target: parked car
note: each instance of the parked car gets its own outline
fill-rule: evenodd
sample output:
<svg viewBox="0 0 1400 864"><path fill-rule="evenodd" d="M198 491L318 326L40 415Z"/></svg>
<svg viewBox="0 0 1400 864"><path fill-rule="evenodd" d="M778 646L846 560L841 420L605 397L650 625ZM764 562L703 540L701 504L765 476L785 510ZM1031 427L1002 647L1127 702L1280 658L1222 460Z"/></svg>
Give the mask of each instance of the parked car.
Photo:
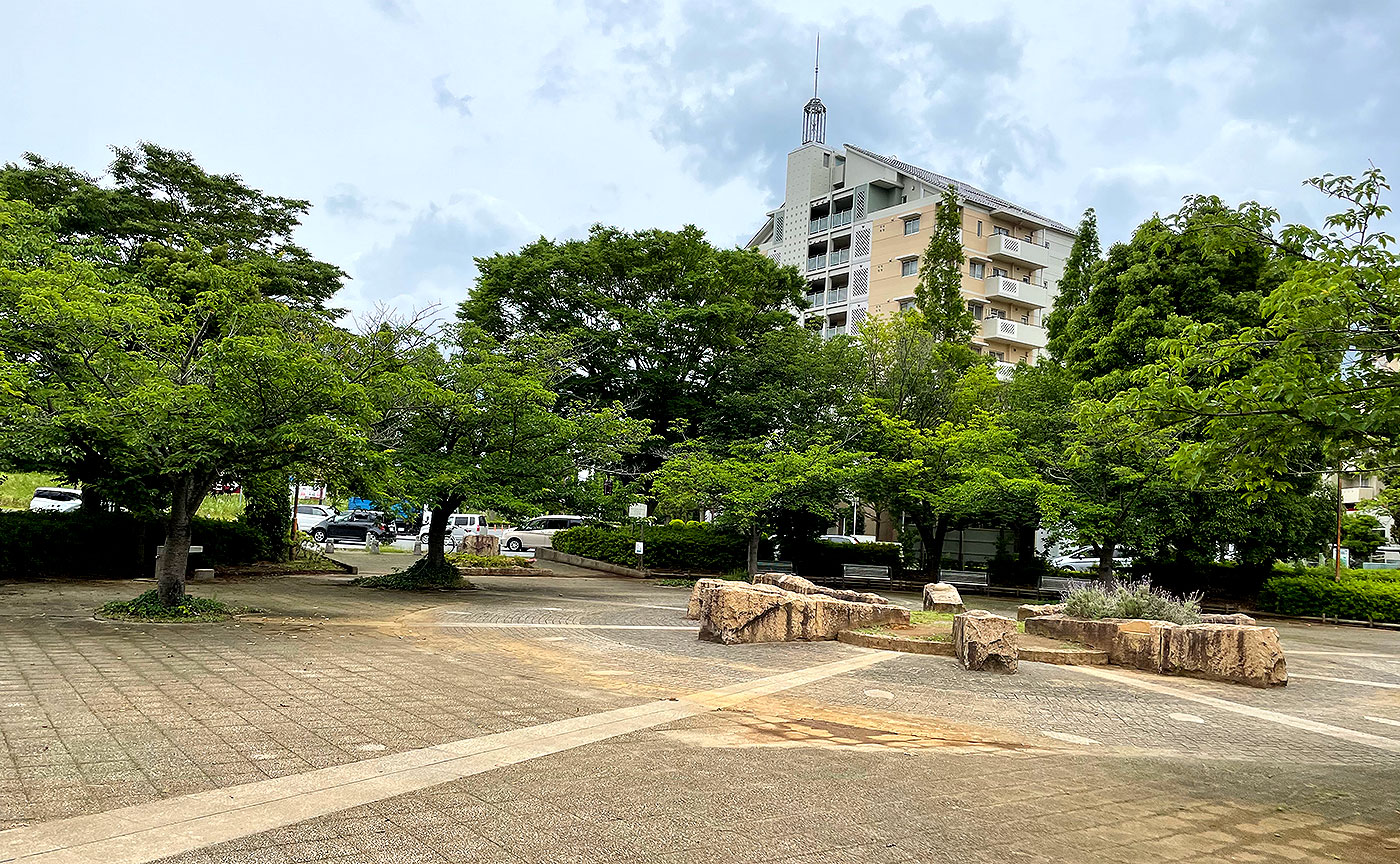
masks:
<svg viewBox="0 0 1400 864"><path fill-rule="evenodd" d="M502 533L502 547L510 551L519 551L523 549L550 548L552 543L552 536L559 531L585 524L586 520L582 517L574 515L547 515L528 520L517 527L508 529Z"/></svg>
<svg viewBox="0 0 1400 864"><path fill-rule="evenodd" d="M481 514L465 514L455 513L448 516L446 535L449 545L454 547L460 544L465 537L484 535L488 533L486 516ZM431 523L431 512L425 516L419 532L419 541L425 545L428 541L429 527Z"/></svg>
<svg viewBox="0 0 1400 864"><path fill-rule="evenodd" d="M850 535L828 534L823 534L818 539L829 542L841 544L858 544L861 542L857 537Z"/></svg>
<svg viewBox="0 0 1400 864"><path fill-rule="evenodd" d="M337 510L333 507L327 505L309 504L299 504L296 508L296 521L300 531L309 532L315 527L325 521L337 515Z"/></svg>
<svg viewBox="0 0 1400 864"><path fill-rule="evenodd" d="M1096 570L1099 566L1099 555L1092 546L1082 546L1066 554L1052 559L1051 565L1059 569L1066 569L1078 572L1090 572ZM1113 566L1115 570L1127 569L1131 567L1134 561L1132 549L1119 549L1113 560Z"/></svg>
<svg viewBox="0 0 1400 864"><path fill-rule="evenodd" d="M80 509L82 504L82 492L78 489L54 487L40 487L35 490L29 504L29 511L70 512Z"/></svg>
<svg viewBox="0 0 1400 864"><path fill-rule="evenodd" d="M353 510L345 513L338 514L316 525L310 532L313 539L317 542L323 542L327 539L367 542L372 535L382 544L392 543L398 537L394 521L380 511L364 510Z"/></svg>

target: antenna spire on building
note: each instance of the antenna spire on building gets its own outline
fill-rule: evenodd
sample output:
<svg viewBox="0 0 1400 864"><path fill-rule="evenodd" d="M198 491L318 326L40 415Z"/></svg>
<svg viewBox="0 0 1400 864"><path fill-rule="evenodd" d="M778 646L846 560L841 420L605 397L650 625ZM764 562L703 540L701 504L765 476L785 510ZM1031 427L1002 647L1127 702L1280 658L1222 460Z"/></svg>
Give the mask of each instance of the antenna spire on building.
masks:
<svg viewBox="0 0 1400 864"><path fill-rule="evenodd" d="M818 32L816 40L816 52L814 66L814 96L804 107L803 118L803 144L824 144L825 138L825 121L826 109L818 97L817 92L818 88L820 37Z"/></svg>

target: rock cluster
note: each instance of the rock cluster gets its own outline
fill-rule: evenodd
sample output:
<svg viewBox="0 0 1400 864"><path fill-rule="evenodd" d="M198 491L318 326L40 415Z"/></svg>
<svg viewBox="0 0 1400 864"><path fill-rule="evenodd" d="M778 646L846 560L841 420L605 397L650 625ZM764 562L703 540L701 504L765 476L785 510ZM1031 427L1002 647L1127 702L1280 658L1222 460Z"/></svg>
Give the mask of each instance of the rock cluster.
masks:
<svg viewBox="0 0 1400 864"><path fill-rule="evenodd" d="M794 593L810 595L819 594L847 601L888 605L889 601L882 596L874 593L834 589L816 584L795 574L775 573L759 573L754 575L752 580L754 584L770 584Z"/></svg>
<svg viewBox="0 0 1400 864"><path fill-rule="evenodd" d="M1030 618L1048 615L1062 615L1065 611L1065 603L1055 604L1021 604L1017 610L1017 619L1023 621Z"/></svg>
<svg viewBox="0 0 1400 864"><path fill-rule="evenodd" d="M700 620L700 639L730 644L769 642L832 640L843 630L886 624L905 625L909 624L909 612L875 595L879 603L846 600L823 593L797 593L772 584L754 584L714 579L704 579L697 582L689 606L690 617Z"/></svg>
<svg viewBox="0 0 1400 864"><path fill-rule="evenodd" d="M1286 661L1275 629L1248 624L1210 623L1179 625L1168 622L1131 619L1106 619L1090 620L1051 615L1026 619L1026 633L1084 644L1107 652L1111 663L1147 671L1234 682L1262 687L1286 685L1287 681Z"/></svg>
<svg viewBox="0 0 1400 864"><path fill-rule="evenodd" d="M983 610L975 610L955 615L953 622L953 637L954 653L960 665L969 670L984 670L1010 674L1016 672L1018 660L1017 629L1015 621Z"/></svg>
<svg viewBox="0 0 1400 864"><path fill-rule="evenodd" d="M926 584L923 589L923 610L928 611L957 614L967 610L961 599L958 589L953 585L939 582Z"/></svg>

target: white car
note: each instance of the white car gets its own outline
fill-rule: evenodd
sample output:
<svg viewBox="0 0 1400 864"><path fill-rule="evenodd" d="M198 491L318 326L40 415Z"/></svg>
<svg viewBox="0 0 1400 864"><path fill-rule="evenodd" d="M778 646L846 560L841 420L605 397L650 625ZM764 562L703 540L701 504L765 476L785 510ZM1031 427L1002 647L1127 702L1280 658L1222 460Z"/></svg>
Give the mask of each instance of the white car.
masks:
<svg viewBox="0 0 1400 864"><path fill-rule="evenodd" d="M303 532L309 532L318 525L335 516L338 512L335 508L326 505L306 504L298 504L296 508L296 520L298 529Z"/></svg>
<svg viewBox="0 0 1400 864"><path fill-rule="evenodd" d="M1059 569L1066 569L1078 572L1091 572L1098 569L1100 561L1099 556L1092 546L1082 546L1066 554L1052 559L1051 565ZM1115 570L1131 568L1134 560L1132 551L1120 548L1113 560L1113 566Z"/></svg>
<svg viewBox="0 0 1400 864"><path fill-rule="evenodd" d="M449 516L445 536L450 546L457 546L467 537L484 535L488 533L486 516L482 514L466 514L454 513ZM431 513L426 516L420 530L419 540L423 545L428 543L429 526L431 522Z"/></svg>
<svg viewBox="0 0 1400 864"><path fill-rule="evenodd" d="M519 551L523 549L550 548L552 543L552 536L559 531L585 524L585 518L575 515L546 515L529 520L514 528L507 529L502 535L502 547L509 551Z"/></svg>
<svg viewBox="0 0 1400 864"><path fill-rule="evenodd" d="M819 537L820 540L839 544L859 544L861 541L856 537L852 535L824 534Z"/></svg>
<svg viewBox="0 0 1400 864"><path fill-rule="evenodd" d="M36 489L29 504L29 511L66 512L76 511L82 507L82 493L80 489L53 487L41 487Z"/></svg>

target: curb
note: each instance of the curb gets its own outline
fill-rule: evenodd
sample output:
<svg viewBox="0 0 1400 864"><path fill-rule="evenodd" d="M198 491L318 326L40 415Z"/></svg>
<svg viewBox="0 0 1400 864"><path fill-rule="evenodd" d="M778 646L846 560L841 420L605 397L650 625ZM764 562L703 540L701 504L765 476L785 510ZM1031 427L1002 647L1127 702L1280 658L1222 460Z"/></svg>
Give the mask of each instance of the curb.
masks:
<svg viewBox="0 0 1400 864"><path fill-rule="evenodd" d="M951 657L955 656L953 643L886 635L860 633L853 631L842 631L837 634L837 641L859 647L922 655ZM1056 665L1074 665L1079 666L1108 665L1107 653L1096 649L1056 648L1017 648L1018 660Z"/></svg>
<svg viewBox="0 0 1400 864"><path fill-rule="evenodd" d="M608 562L565 553L546 547L542 547L535 550L536 561L552 561L611 574L636 578L648 578L648 572L615 564Z"/></svg>
<svg viewBox="0 0 1400 864"><path fill-rule="evenodd" d="M358 566L340 560L333 556L325 555L328 560L340 567L347 573L351 575L358 575L359 571Z"/></svg>

